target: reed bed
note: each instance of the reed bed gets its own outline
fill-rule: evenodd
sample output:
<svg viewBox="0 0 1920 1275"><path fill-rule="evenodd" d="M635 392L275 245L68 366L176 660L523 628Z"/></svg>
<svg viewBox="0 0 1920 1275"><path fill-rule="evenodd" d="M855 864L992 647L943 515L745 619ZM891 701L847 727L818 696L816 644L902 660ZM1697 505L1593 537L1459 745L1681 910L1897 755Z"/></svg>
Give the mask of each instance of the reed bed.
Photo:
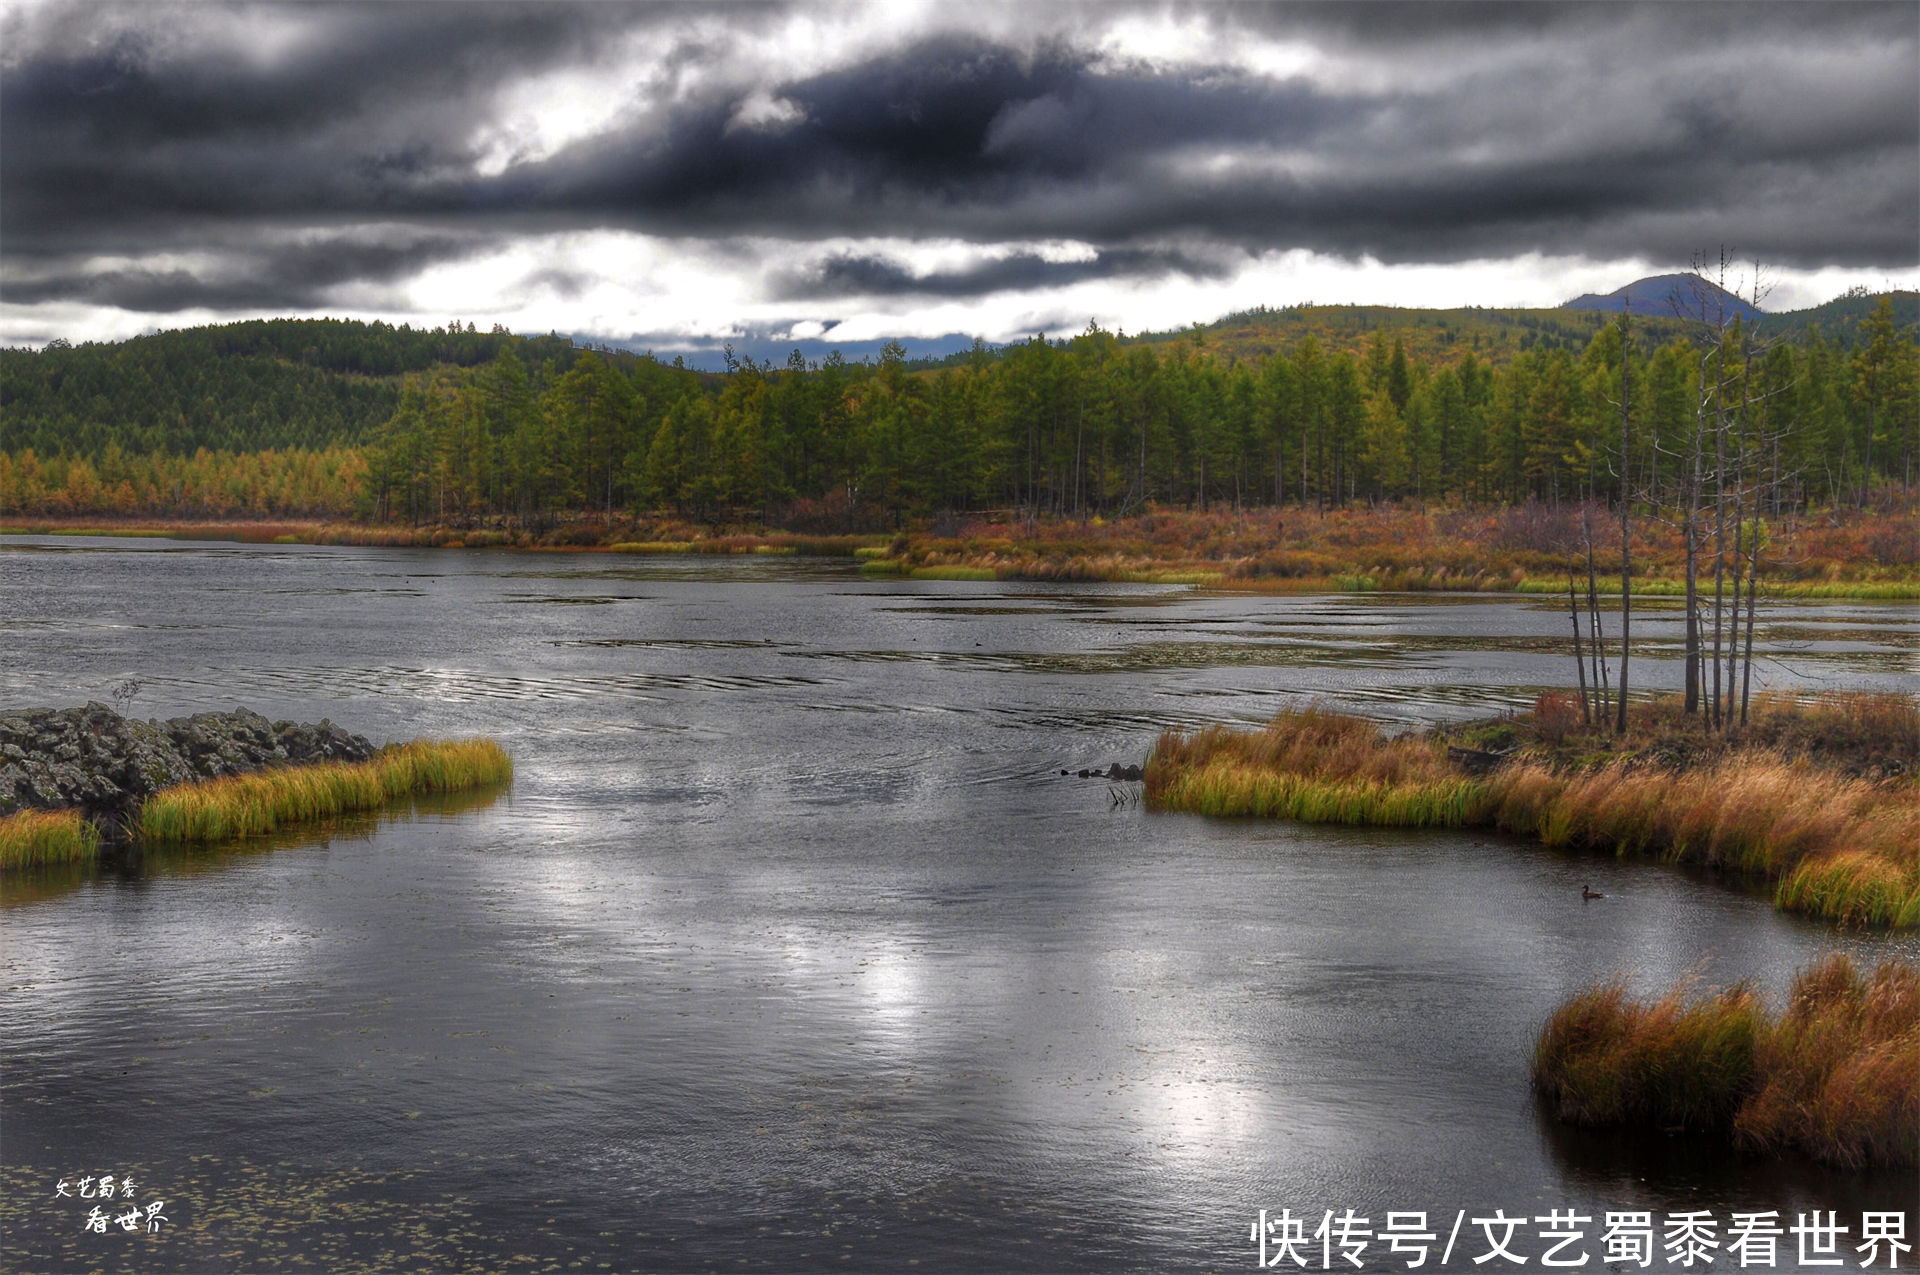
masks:
<svg viewBox="0 0 1920 1275"><path fill-rule="evenodd" d="M1746 984L1701 996L1686 982L1651 1002L1632 1002L1618 979L1583 992L1556 1009L1537 1038L1532 1081L1560 1118L1576 1124L1709 1132L1729 1137L1747 1149L1775 1153L1794 1148L1841 1167L1913 1166L1920 1151L1920 970L1905 962L1888 960L1868 975L1843 954L1833 954L1798 974L1785 1013L1775 1016Z"/></svg>
<svg viewBox="0 0 1920 1275"><path fill-rule="evenodd" d="M1292 819L1303 822L1405 827L1470 827L1483 800L1479 785L1467 779L1431 784L1393 784L1364 781L1325 781L1241 764L1210 767L1201 778L1177 777L1161 789L1158 799L1169 808L1185 809L1212 816L1248 816Z"/></svg>
<svg viewBox="0 0 1920 1275"><path fill-rule="evenodd" d="M349 811L372 809L396 798L418 793L451 792L505 782L512 774L512 761L498 745L486 739L422 741L388 747L370 761L285 767L165 789L153 795L140 810L139 835L156 843L212 842L272 832L285 825L334 817Z"/></svg>
<svg viewBox="0 0 1920 1275"><path fill-rule="evenodd" d="M1192 735L1167 731L1156 745L1145 771L1147 801L1157 808L1221 816L1280 817L1312 822L1414 827L1465 827L1484 819L1484 788L1447 765L1443 746L1412 736L1388 737L1376 726L1357 718L1310 708L1283 712L1259 733L1212 727Z"/></svg>
<svg viewBox="0 0 1920 1275"><path fill-rule="evenodd" d="M1615 763L1572 775L1529 762L1496 771L1486 784L1493 823L1505 830L1536 836L1548 845L1650 854L1664 859L1760 875L1775 883L1779 905L1845 922L1893 926L1920 924L1920 808L1911 785L1890 786L1764 755L1731 757L1702 768L1675 773Z"/></svg>
<svg viewBox="0 0 1920 1275"><path fill-rule="evenodd" d="M1449 762L1444 738L1412 735L1390 736L1362 719L1312 709L1282 713L1259 732L1222 728L1162 734L1147 762L1145 796L1149 807L1218 816L1254 816L1381 826L1490 827L1537 838L1549 846L1643 855L1761 877L1770 883L1778 907L1850 924L1889 927L1920 926L1920 786L1911 779L1875 780L1821 763L1881 756L1910 771L1914 708L1882 697L1856 697L1802 707L1784 701L1762 704L1751 729L1760 743L1735 749L1721 742L1672 768L1650 763L1647 753L1583 755L1581 739L1558 739L1476 778ZM1672 745L1656 733L1643 741L1651 750Z"/></svg>
<svg viewBox="0 0 1920 1275"><path fill-rule="evenodd" d="M86 821L78 810L46 810L28 809L0 818L0 871L91 861L97 853L100 838L92 824Z"/></svg>

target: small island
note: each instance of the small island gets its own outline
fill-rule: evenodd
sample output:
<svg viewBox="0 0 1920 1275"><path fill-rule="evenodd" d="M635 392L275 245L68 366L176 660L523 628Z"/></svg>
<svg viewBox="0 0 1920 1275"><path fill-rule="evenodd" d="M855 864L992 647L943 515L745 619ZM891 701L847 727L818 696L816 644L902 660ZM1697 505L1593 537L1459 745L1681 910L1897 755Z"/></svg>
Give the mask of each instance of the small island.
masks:
<svg viewBox="0 0 1920 1275"><path fill-rule="evenodd" d="M457 791L507 782L513 773L510 757L490 739L420 740L380 747L331 723L274 722L245 708L161 720L132 720L101 703L76 708L0 709L0 870L93 860L105 851L152 843L184 844L217 842L367 809L420 793Z"/></svg>

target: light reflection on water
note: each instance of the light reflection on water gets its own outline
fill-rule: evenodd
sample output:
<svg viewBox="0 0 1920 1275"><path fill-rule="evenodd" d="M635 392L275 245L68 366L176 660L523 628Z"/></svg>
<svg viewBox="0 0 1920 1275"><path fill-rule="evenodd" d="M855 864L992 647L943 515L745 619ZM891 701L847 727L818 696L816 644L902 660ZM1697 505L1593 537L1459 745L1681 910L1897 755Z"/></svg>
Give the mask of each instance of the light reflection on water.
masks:
<svg viewBox="0 0 1920 1275"><path fill-rule="evenodd" d="M1141 759L1160 728L1244 720L1318 699L1401 724L1497 712L1567 680L1559 610L1531 599L1217 596L1163 587L871 581L832 561L666 559L93 543L44 549L0 544L9 638L0 701L66 704L140 677L142 716L245 702L273 717L329 718L380 738L488 732L515 752L517 783L505 798L245 849L6 887L5 1223L48 1270L100 1262L40 1200L58 1175L124 1162L175 1194L180 1230L142 1252L143 1269L269 1268L294 1251L343 1266L704 1268L1181 1269L1244 1265L1246 1226L1258 1209L1841 1208L1912 1206L1913 1174L1857 1178L1561 1129L1533 1109L1525 1061L1537 1023L1570 990L1620 970L1645 991L1688 973L1755 980L1777 997L1796 967L1827 948L1920 954L1915 938L1843 934L1775 913L1755 893L1647 863L1565 855L1491 838L1203 820L1112 807L1106 785L1057 772ZM1762 631L1769 684L1904 688L1884 657L1911 631L1902 608L1796 602ZM1672 685L1677 611L1637 614L1636 677ZM1786 670L1806 642L1819 644L1818 683Z"/></svg>

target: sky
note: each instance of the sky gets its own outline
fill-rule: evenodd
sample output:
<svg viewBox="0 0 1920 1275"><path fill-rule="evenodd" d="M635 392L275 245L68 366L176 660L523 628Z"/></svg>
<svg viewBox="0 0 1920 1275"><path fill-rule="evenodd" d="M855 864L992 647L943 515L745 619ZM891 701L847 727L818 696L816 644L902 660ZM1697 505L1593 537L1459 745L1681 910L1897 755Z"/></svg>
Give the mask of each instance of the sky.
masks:
<svg viewBox="0 0 1920 1275"><path fill-rule="evenodd" d="M1260 305L1548 306L1704 260L1771 311L1815 305L1848 289L1920 286L1920 4L1049 4L310 3L297 5L0 0L0 345L79 342L265 315L324 316L545 332L712 365L723 344L760 358L840 348L856 355L898 337L916 354L1086 329L1168 330Z"/></svg>

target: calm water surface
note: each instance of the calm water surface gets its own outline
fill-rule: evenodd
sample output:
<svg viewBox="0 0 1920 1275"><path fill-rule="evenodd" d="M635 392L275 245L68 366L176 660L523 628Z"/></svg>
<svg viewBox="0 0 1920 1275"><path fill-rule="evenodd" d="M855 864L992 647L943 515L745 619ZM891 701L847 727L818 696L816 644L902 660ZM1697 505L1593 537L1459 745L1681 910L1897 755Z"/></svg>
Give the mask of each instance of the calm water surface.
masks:
<svg viewBox="0 0 1920 1275"><path fill-rule="evenodd" d="M1796 967L1831 949L1920 958L1920 939L1852 934L1776 914L1761 896L1676 870L1461 834L1336 829L1152 814L1060 769L1140 760L1163 727L1258 719L1313 698L1404 723L1466 717L1520 705L1569 678L1563 611L1512 597L1220 597L1158 587L877 582L838 562L393 551L12 538L0 542L0 703L70 704L140 680L132 711L157 717L243 703L276 718L333 719L377 739L486 732L516 756L511 792L78 880L9 881L4 919L4 1252L6 1269L1216 1270L1251 1268L1257 1211L1429 1210L1444 1236L1457 1211L1752 1210L1914 1208L1915 1174L1833 1175L1804 1162L1753 1163L1677 1141L1579 1135L1544 1118L1527 1092L1527 1052L1545 1014L1571 991L1618 972L1646 992L1691 972L1782 992ZM1763 629L1763 678L1773 686L1911 688L1915 626L1906 608L1812 603L1776 609ZM90 1234L57 1182L129 1174L170 1220L157 1235ZM1678 632L1672 610L1637 616L1636 678L1673 685ZM1446 1269L1477 1267L1471 1225Z"/></svg>

